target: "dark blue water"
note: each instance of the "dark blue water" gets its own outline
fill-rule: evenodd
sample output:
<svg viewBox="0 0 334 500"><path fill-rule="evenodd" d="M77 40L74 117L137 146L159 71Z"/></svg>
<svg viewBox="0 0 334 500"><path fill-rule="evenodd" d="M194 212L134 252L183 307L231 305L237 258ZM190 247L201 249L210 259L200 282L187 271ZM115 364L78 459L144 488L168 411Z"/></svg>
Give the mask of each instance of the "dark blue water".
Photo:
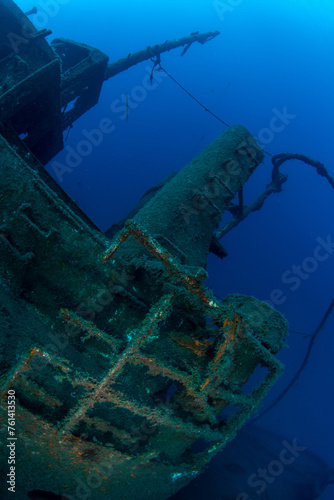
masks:
<svg viewBox="0 0 334 500"><path fill-rule="evenodd" d="M200 0L87 1L73 0L58 2L56 10L48 11L41 0L39 27L52 29L53 35L75 39L99 48L114 60L151 45L187 35L193 31L221 31L221 35L205 45L194 44L183 58L180 49L162 55L162 64L184 87L229 124L242 123L271 154L285 152L300 153L323 162L333 177L333 88L334 4L329 0L230 0L222 1ZM146 85L152 62L139 65L113 78L104 85L99 104L74 124L65 145L75 150L86 132L98 128L105 117L112 121L114 130L70 171L59 176L53 162L64 163L69 149L50 163L48 169L77 203L103 231L125 215L145 191L173 170L179 170L224 130L224 126L201 108L167 77L157 72L151 89ZM283 192L272 196L259 212L254 213L222 240L230 255L223 262L211 255L209 262L210 285L220 297L233 292L249 294L263 300L271 300L273 290L280 290L281 299L277 307L288 319L291 329L308 334L314 330L333 298L334 252L329 250L326 260L313 259L320 240L334 241L333 219L334 195L332 188L313 168L298 162L288 162L281 169L290 175ZM320 333L307 366L298 383L275 409L258 422L266 428L295 437L334 466L333 396L334 314ZM291 332L287 346L278 357L286 364L285 373L267 398L266 405L279 394L296 372L308 347L309 339ZM252 201L270 181L271 164L269 155L245 188L245 202ZM279 131L272 131L273 118L282 113L286 116ZM130 106L128 120L124 119L124 100L127 93L134 108ZM30 0L16 2L25 10L32 7ZM301 266L299 279L293 266ZM330 490L324 498L333 498Z"/></svg>

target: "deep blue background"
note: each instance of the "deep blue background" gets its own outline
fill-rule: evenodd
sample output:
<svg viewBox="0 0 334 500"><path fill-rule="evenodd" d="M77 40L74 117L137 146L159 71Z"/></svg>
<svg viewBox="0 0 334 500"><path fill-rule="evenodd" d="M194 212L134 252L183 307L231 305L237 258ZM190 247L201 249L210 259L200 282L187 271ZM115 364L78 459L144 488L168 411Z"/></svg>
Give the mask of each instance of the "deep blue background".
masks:
<svg viewBox="0 0 334 500"><path fill-rule="evenodd" d="M206 106L230 124L241 123L256 137L269 125L275 108L283 112L284 105L296 117L265 147L270 153L297 152L322 161L333 177L333 86L334 6L332 0L227 0L221 3L236 5L224 14L211 0L131 0L96 1L70 0L56 12L47 14L39 27L51 28L54 36L62 36L81 41L101 49L114 60L151 45L187 35L193 31L221 30L221 36L204 45L194 44L182 59L178 50L162 55L162 65ZM64 174L61 185L103 231L126 214L144 192L172 170L179 170L224 130L223 126L194 102L167 77L129 113L128 122L110 109L113 101L133 92L135 87L142 84L149 63L143 63L113 78L104 85L99 104L74 124L66 144L74 148L83 137L82 130L96 128L102 118L111 118L116 128L72 173ZM294 293L282 281L282 274L312 255L319 237L334 236L333 223L334 195L330 186L313 168L298 162L289 162L281 169L290 175L282 193L273 195L259 212L253 214L222 240L230 255L223 262L211 255L209 263L210 285L220 297L232 292L245 293L264 300L269 299L273 289L280 288L287 299L278 309L285 314L293 330L310 333L315 329L334 295L333 279L334 255L324 261ZM294 437L334 465L333 390L334 314L319 336L307 368L298 383L275 410L262 419L260 423L282 434ZM288 340L289 347L278 356L286 365L286 371L268 397L266 404L284 388L298 368L310 341L292 333ZM258 195L270 180L271 164L268 155L245 189L246 203ZM31 7L31 1L17 1L24 11ZM61 152L55 160L64 162L65 155ZM44 2L40 0L37 4L43 13ZM53 173L52 161L48 170Z"/></svg>

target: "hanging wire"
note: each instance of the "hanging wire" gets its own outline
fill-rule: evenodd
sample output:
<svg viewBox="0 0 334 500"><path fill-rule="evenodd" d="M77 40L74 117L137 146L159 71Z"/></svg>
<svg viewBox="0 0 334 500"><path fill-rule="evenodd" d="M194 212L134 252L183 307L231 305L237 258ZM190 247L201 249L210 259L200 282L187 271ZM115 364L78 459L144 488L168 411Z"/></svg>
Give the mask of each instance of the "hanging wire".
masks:
<svg viewBox="0 0 334 500"><path fill-rule="evenodd" d="M230 125L228 124L209 109L204 105L197 99L179 83L171 74L160 65L159 68L161 70L168 75L171 80L175 83L186 93L197 103L207 112L210 114L226 126L229 127Z"/></svg>
<svg viewBox="0 0 334 500"><path fill-rule="evenodd" d="M210 114L220 122L227 127L230 127L230 125L213 112L203 104L193 95L181 84L165 69L162 67L160 63L159 64L158 70L162 71L177 85L187 94L198 104L207 112ZM263 152L271 157L273 157L274 156L270 153L266 151Z"/></svg>
<svg viewBox="0 0 334 500"><path fill-rule="evenodd" d="M271 404L252 420L253 422L261 418L276 406L290 390L295 384L298 380L301 374L307 365L315 342L318 335L325 325L327 321L334 309L334 298L330 304L327 310L321 320L319 324L314 331L311 336L311 340L306 353L304 359L295 375L287 386L277 397Z"/></svg>

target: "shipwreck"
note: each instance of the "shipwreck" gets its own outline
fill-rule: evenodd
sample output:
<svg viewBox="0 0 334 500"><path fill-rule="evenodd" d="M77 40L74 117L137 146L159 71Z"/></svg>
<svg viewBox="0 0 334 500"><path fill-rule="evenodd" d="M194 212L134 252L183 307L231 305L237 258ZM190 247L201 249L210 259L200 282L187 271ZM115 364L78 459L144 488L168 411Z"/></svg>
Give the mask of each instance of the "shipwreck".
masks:
<svg viewBox="0 0 334 500"><path fill-rule="evenodd" d="M109 236L102 233L46 173L43 166L63 148L63 131L97 102L104 80L148 58L156 69L162 52L182 46L184 55L193 43L207 43L219 33L198 33L150 47L110 64L107 55L97 49L70 40L56 39L49 44L46 39L50 32L36 30L28 18L11 0L0 0L0 195L1 211L0 234L0 266L1 446L9 441L18 447L10 470L8 460L0 468L8 481L2 494L5 499L12 480L19 498L110 499L166 499L192 480L225 445L256 410L283 369L275 355L282 347L288 326L281 314L256 298L233 294L219 301L205 285L207 256L211 250L221 257L227 254L214 235L224 212L232 207L231 203L265 156L251 134L241 125L232 126L159 189L154 190L141 206ZM233 207L237 221L247 216L240 203ZM255 384L251 376L261 366L264 380ZM277 171L275 190L286 180Z"/></svg>

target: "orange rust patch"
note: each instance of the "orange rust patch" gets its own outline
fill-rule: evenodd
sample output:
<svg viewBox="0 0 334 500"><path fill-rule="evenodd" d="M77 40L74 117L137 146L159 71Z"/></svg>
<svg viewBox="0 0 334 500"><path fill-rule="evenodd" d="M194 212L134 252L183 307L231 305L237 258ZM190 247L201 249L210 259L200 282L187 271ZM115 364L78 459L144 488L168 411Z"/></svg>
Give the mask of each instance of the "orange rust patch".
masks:
<svg viewBox="0 0 334 500"><path fill-rule="evenodd" d="M190 350L200 357L204 357L207 356L207 352L208 348L212 345L212 342L208 340L202 341L202 342L196 339L183 337L179 335L174 335L174 336L170 338L176 343Z"/></svg>

